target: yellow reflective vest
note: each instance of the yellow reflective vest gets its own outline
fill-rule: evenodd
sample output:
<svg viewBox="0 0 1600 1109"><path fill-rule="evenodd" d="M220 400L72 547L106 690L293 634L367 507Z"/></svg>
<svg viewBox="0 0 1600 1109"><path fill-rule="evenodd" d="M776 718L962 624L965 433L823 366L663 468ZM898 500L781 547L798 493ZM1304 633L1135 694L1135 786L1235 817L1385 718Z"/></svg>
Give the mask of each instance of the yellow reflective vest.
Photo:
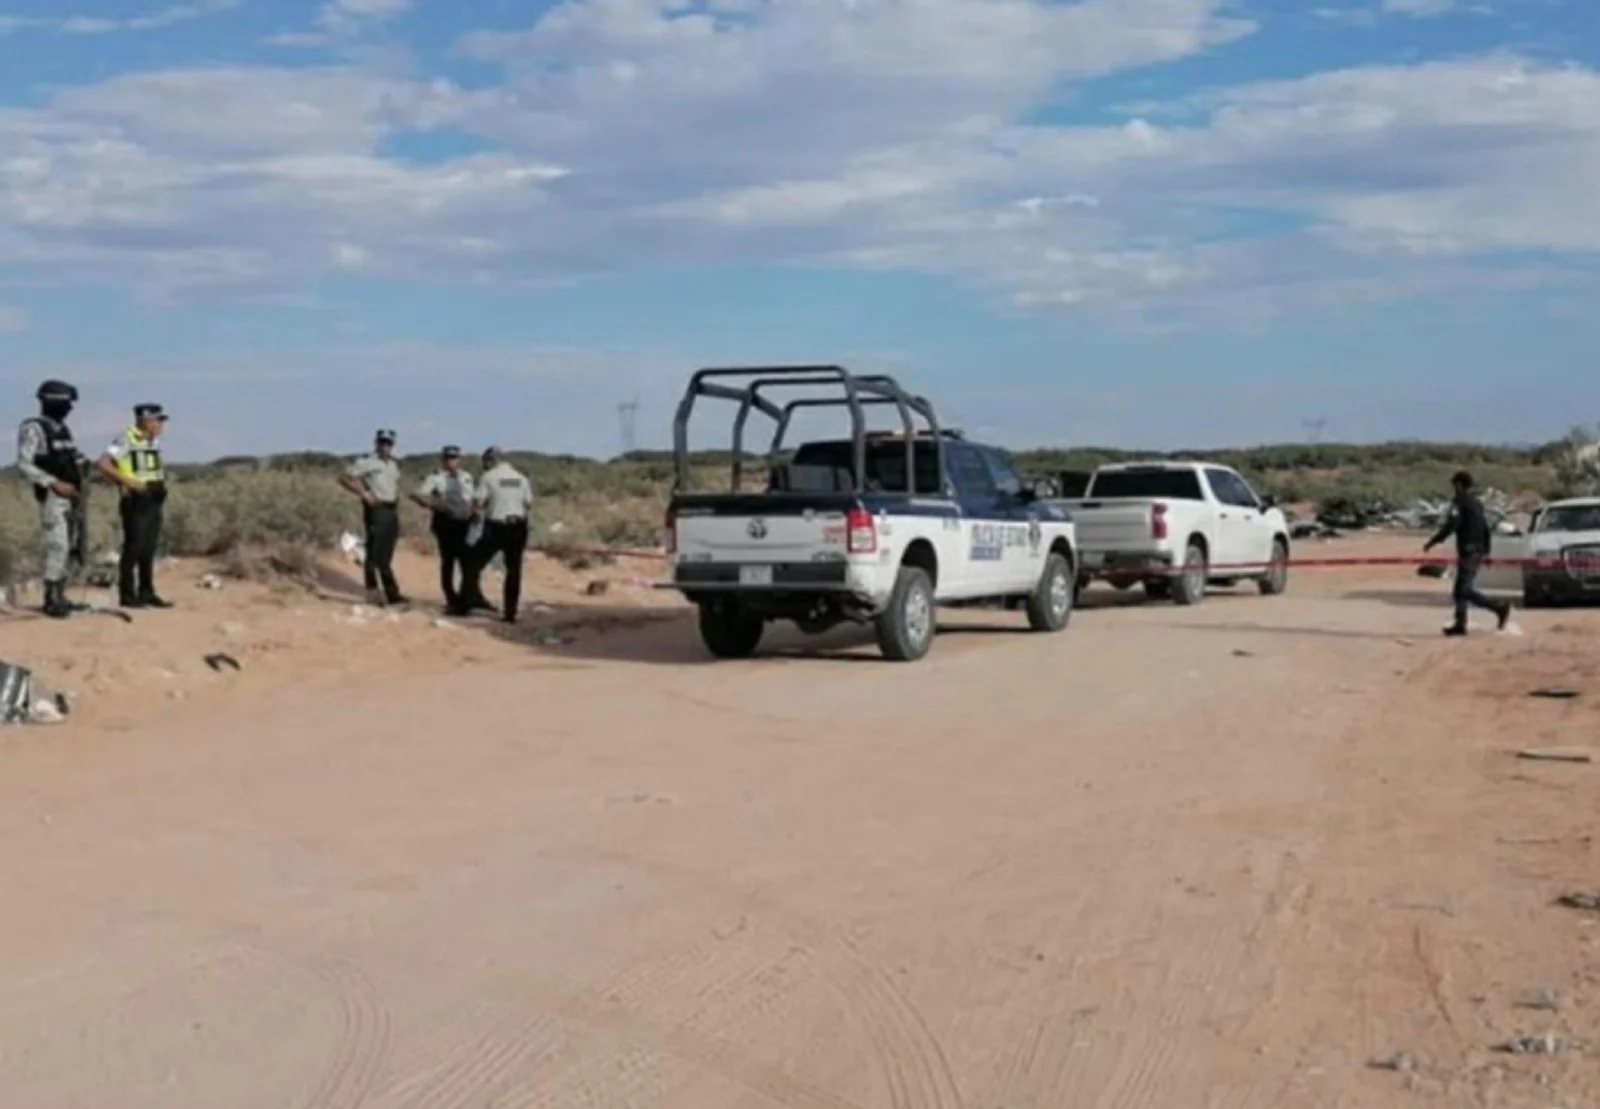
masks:
<svg viewBox="0 0 1600 1109"><path fill-rule="evenodd" d="M163 482L165 478L161 454L157 440L146 438L136 425L125 430L121 438L119 455L116 459L117 470L124 475L145 484Z"/></svg>

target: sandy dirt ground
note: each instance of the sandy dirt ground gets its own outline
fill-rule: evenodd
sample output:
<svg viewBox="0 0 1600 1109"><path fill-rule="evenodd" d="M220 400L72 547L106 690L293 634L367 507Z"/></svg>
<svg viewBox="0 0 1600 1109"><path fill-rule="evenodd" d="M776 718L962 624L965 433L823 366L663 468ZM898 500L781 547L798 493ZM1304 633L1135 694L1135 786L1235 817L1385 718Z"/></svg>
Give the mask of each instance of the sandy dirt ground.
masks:
<svg viewBox="0 0 1600 1109"><path fill-rule="evenodd" d="M1445 586L1394 570L1301 572L1278 599L1241 586L1185 611L1096 590L1063 635L1026 634L1019 614L955 610L923 663L891 665L844 632L813 643L780 634L757 660L709 664L670 597L641 588L642 562L578 574L536 565L523 628L358 612L334 580L321 598L294 586L197 588L195 568L169 570L174 612L56 622L0 616L0 653L80 695L68 724L3 732L0 754L0 1105L22 1109L532 1109L542 1107L933 1109L1478 1106L1579 1109L1600 1105L1600 915L1553 905L1563 891L1600 887L1593 842L1600 764L1519 761L1518 745L1592 743L1600 706L1600 611L1524 614L1525 636L1441 640ZM1496 1051L1506 1040L1550 1032L1579 1046L1540 1056ZM1308 555L1412 551L1410 539L1307 546ZM413 595L431 596L426 562L402 566ZM1565 702L1527 696L1553 683L1584 691ZM201 659L229 651L244 669L214 673Z"/></svg>

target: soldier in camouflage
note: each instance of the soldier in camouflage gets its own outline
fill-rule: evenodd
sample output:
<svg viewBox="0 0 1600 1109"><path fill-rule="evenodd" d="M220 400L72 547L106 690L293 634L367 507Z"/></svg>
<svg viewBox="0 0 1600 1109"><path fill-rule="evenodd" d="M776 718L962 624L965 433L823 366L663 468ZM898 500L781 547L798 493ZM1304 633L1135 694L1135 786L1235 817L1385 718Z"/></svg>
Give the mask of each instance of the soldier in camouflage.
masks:
<svg viewBox="0 0 1600 1109"><path fill-rule="evenodd" d="M42 383L36 393L41 413L22 422L18 434L18 467L23 477L31 484L40 512L44 614L53 618L66 618L74 610L65 597L69 565L78 543L73 531L83 525L76 510L86 473L85 459L76 447L66 421L79 394L71 384L52 380Z"/></svg>

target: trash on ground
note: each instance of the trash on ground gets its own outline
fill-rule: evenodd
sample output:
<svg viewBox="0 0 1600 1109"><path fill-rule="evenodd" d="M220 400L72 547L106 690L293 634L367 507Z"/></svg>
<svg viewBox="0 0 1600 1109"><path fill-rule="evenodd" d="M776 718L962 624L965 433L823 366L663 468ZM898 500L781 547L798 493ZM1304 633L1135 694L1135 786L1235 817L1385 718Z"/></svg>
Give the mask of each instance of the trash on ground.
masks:
<svg viewBox="0 0 1600 1109"><path fill-rule="evenodd" d="M217 574L211 573L207 573L198 580L197 584L197 588L212 590L218 590L222 588L222 579Z"/></svg>
<svg viewBox="0 0 1600 1109"><path fill-rule="evenodd" d="M608 580L598 579L589 582L585 588L585 594L592 597L605 595L609 591L610 583Z"/></svg>
<svg viewBox="0 0 1600 1109"><path fill-rule="evenodd" d="M1447 567L1442 564L1434 563L1419 565L1416 570L1416 576L1434 579L1440 579L1445 578Z"/></svg>
<svg viewBox="0 0 1600 1109"><path fill-rule="evenodd" d="M71 706L65 694L47 690L35 681L31 672L24 667L0 661L0 725L21 724L44 724L61 723L70 712Z"/></svg>
<svg viewBox="0 0 1600 1109"><path fill-rule="evenodd" d="M537 644L544 646L561 646L566 645L572 641L553 628L545 627L536 630L533 635L533 641Z"/></svg>
<svg viewBox="0 0 1600 1109"><path fill-rule="evenodd" d="M1555 1012L1561 1008L1561 996L1560 991L1552 988L1544 988L1532 992L1520 1000L1519 1007L1536 1011Z"/></svg>
<svg viewBox="0 0 1600 1109"><path fill-rule="evenodd" d="M1594 762L1595 750L1591 748L1565 746L1559 747L1528 748L1517 751L1518 758L1542 761L1554 761L1580 763Z"/></svg>
<svg viewBox="0 0 1600 1109"><path fill-rule="evenodd" d="M235 657L222 651L205 655L203 660L212 671L220 672L225 666L237 672L242 669L241 665Z"/></svg>
<svg viewBox="0 0 1600 1109"><path fill-rule="evenodd" d="M1499 1050L1510 1054L1527 1055L1552 1055L1571 1050L1579 1050L1579 1045L1553 1033L1547 1032L1537 1035L1517 1037L1500 1046Z"/></svg>
<svg viewBox="0 0 1600 1109"><path fill-rule="evenodd" d="M1255 657L1254 652L1242 649L1234 649L1232 652L1233 657L1242 658L1251 658Z"/></svg>
<svg viewBox="0 0 1600 1109"><path fill-rule="evenodd" d="M1555 903L1559 906L1581 910L1600 912L1600 892L1595 893L1585 892L1568 892L1557 898Z"/></svg>
<svg viewBox="0 0 1600 1109"><path fill-rule="evenodd" d="M364 560L365 553L363 540L359 536L347 531L341 534L338 545L344 557L352 563L361 564Z"/></svg>
<svg viewBox="0 0 1600 1109"><path fill-rule="evenodd" d="M1568 687L1542 687L1530 691L1528 696L1545 699L1574 699L1582 695L1580 690Z"/></svg>
<svg viewBox="0 0 1600 1109"><path fill-rule="evenodd" d="M1373 1060L1369 1065L1372 1069L1387 1070L1402 1073L1414 1072L1417 1068L1417 1059L1409 1052L1401 1051L1381 1059Z"/></svg>

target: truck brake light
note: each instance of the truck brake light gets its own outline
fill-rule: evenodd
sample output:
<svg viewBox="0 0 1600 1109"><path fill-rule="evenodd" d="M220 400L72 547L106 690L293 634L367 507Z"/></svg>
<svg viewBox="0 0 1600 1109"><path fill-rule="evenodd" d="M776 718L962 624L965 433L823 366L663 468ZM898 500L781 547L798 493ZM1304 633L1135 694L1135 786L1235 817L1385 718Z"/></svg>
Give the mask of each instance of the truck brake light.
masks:
<svg viewBox="0 0 1600 1109"><path fill-rule="evenodd" d="M867 509L858 506L850 509L846 517L847 539L847 554L869 554L877 551L877 535L873 517Z"/></svg>
<svg viewBox="0 0 1600 1109"><path fill-rule="evenodd" d="M674 507L669 506L666 510L664 520L664 532L663 543L665 551L668 555L674 554L676 549L676 539L675 528L676 520Z"/></svg>
<svg viewBox="0 0 1600 1109"><path fill-rule="evenodd" d="M1157 540L1164 540L1168 538L1168 526L1166 518L1167 505L1158 503L1151 506L1151 538Z"/></svg>

